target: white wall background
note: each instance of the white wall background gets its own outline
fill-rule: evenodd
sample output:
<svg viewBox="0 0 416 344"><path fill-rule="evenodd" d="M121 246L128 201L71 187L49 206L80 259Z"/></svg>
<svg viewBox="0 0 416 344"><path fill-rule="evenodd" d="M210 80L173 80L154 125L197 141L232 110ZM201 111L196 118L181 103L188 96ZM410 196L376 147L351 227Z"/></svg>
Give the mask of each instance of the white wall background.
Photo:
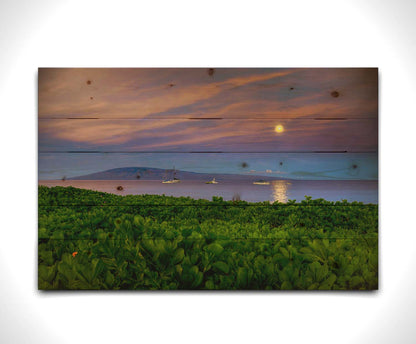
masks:
<svg viewBox="0 0 416 344"><path fill-rule="evenodd" d="M416 25L414 21L416 2L410 0L290 1L156 1L56 1L3 0L0 4L0 96L1 182L0 249L0 343L159 343L341 343L412 343L416 341L416 248L414 160L416 72ZM68 292L39 292L36 288L37 260L37 67L187 67L263 67L380 67L380 217L380 288L379 292L321 293L270 292L254 293Z"/></svg>

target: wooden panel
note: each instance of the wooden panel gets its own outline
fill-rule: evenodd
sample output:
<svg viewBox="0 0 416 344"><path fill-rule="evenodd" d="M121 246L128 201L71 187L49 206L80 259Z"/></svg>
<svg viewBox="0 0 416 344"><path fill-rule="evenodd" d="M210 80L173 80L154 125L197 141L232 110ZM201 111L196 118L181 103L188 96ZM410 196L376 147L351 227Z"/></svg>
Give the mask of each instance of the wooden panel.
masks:
<svg viewBox="0 0 416 344"><path fill-rule="evenodd" d="M281 119L243 120L227 119L217 120L167 119L161 120L149 119L125 120L107 119L72 119L39 120L39 152L55 151L146 152L198 152L203 151L240 152L356 152L377 151L378 129L378 123L376 119L333 119L313 118L311 119Z"/></svg>
<svg viewBox="0 0 416 344"><path fill-rule="evenodd" d="M122 220L115 223L109 221L112 212L117 213L118 218L123 215L131 221L133 226L139 225L143 218L150 218L152 223L156 219L174 223L180 219L195 218L202 222L212 219L220 226L222 221L229 221L234 216L240 219L239 223L246 227L260 219L264 222L272 225L272 229L263 232L257 228L245 231L241 229L237 231L224 229L223 234L230 240L257 239L262 240L269 239L274 227L280 226L291 223L294 228L310 227L319 230L314 234L318 238L324 236L315 225L325 221L337 223L338 229L343 229L338 233L333 233L327 238L336 239L341 239L365 237L374 239L374 235L363 235L374 230L374 225L372 221L377 211L377 205L346 204L342 202L331 203L309 201L293 204L270 204L262 203L258 204L239 202L225 202L218 200L214 202L202 200L197 204L177 204L173 198L170 203L157 203L153 204L143 199L124 198L121 202L107 194L100 199L83 200L83 204L76 205L68 203L68 198L59 193L56 204L46 205L42 203L39 206L40 217L42 218L39 239L66 240L73 240L100 239L101 233L123 224ZM54 236L54 228L47 221L49 214L54 213L71 213L77 217L73 224L64 221L64 239ZM156 235L151 237L145 232L137 231L134 236L134 240L147 240L163 237ZM190 234L194 231L201 232L198 228L198 221L189 222L189 230L183 231ZM77 226L77 222L83 224L83 230ZM326 219L329 212L332 216L331 220ZM346 214L352 214L353 218L348 219ZM305 238L312 233L303 233ZM205 240L204 236L196 239ZM81 230L87 231L81 234ZM99 227L100 222L103 226ZM288 218L292 216L293 220Z"/></svg>
<svg viewBox="0 0 416 344"><path fill-rule="evenodd" d="M71 186L124 195L139 194L164 194L170 196L212 199L215 195L228 200L239 199L252 202L273 201L286 202L291 199L302 200L306 196L317 198L328 198L332 200L355 200L367 203L378 203L377 162L377 154L370 153L202 153L77 153L40 153L39 158L39 177L41 185L52 186ZM163 184L162 181L172 179L174 175L181 181L177 184ZM252 184L261 179L265 180L266 185ZM213 179L217 181L217 185L205 184Z"/></svg>
<svg viewBox="0 0 416 344"><path fill-rule="evenodd" d="M378 157L376 153L191 153L138 153L134 152L126 153L78 153L55 152L51 153L39 153L39 180L51 179L58 180L75 178L118 168L132 167L133 169L120 170L108 175L91 175L83 179L124 179L137 180L138 173L141 180L161 180L165 173L171 173L174 167L178 172L183 171L208 174L207 179L210 175L219 174L242 174L246 176L258 176L289 179L309 179L376 180L378 176L377 163ZM154 170L142 171L138 168L154 168ZM183 176L185 179L190 176Z"/></svg>
<svg viewBox="0 0 416 344"><path fill-rule="evenodd" d="M66 187L54 188L39 187L39 289L378 289L378 72L377 68L295 69L244 69L222 68L168 69L79 69L45 68L39 70L39 185Z"/></svg>
<svg viewBox="0 0 416 344"><path fill-rule="evenodd" d="M287 69L269 68L176 68L158 69L146 68L124 69L80 68L76 69L50 68L41 68L39 72L39 118L179 118L202 117L252 119L257 118L292 118L308 116L317 117L377 118L378 98L378 68L291 68Z"/></svg>

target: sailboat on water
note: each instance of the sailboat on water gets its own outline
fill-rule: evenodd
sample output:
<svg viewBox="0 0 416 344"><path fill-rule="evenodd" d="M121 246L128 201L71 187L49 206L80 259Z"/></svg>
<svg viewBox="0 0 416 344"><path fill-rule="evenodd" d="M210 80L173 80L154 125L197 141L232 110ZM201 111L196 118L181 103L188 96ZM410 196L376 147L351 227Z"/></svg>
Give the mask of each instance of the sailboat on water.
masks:
<svg viewBox="0 0 416 344"><path fill-rule="evenodd" d="M174 166L173 171L173 178L166 180L162 180L162 183L167 184L179 183L180 181L180 179L176 178L176 171Z"/></svg>

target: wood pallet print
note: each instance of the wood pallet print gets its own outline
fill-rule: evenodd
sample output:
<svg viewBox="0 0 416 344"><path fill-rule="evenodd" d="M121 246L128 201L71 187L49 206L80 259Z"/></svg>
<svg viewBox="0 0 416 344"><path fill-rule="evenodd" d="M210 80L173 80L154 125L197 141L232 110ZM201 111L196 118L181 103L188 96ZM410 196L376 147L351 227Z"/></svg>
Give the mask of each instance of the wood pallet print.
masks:
<svg viewBox="0 0 416 344"><path fill-rule="evenodd" d="M38 288L42 290L300 290L378 290L378 68L40 68L38 76Z"/></svg>

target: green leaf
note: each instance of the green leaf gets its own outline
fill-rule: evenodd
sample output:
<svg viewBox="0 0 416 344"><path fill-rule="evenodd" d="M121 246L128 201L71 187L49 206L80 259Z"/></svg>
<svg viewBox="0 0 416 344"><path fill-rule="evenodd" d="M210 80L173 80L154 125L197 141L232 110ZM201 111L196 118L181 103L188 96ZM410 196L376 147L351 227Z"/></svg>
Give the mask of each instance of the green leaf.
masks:
<svg viewBox="0 0 416 344"><path fill-rule="evenodd" d="M172 258L172 263L176 265L176 264L181 263L185 256L184 249L180 248L176 250L173 257Z"/></svg>
<svg viewBox="0 0 416 344"><path fill-rule="evenodd" d="M38 235L39 239L46 239L50 236L48 236L48 232L47 229L42 227L43 228L39 228Z"/></svg>
<svg viewBox="0 0 416 344"><path fill-rule="evenodd" d="M106 283L108 287L112 287L114 282L114 275L109 271L107 271L105 279L105 283Z"/></svg>
<svg viewBox="0 0 416 344"><path fill-rule="evenodd" d="M205 249L206 251L215 255L216 256L222 253L224 249L222 246L217 243L213 243L211 244L206 246Z"/></svg>
<svg viewBox="0 0 416 344"><path fill-rule="evenodd" d="M38 269L38 275L39 279L41 279L50 283L54 280L56 273L55 268L53 267L47 267L43 265L40 265Z"/></svg>
<svg viewBox="0 0 416 344"><path fill-rule="evenodd" d="M180 275L182 274L183 270L182 266L180 265L176 265L175 268L176 273Z"/></svg>
<svg viewBox="0 0 416 344"><path fill-rule="evenodd" d="M45 264L49 266L52 265L55 261L53 257L53 252L51 251L40 251L39 253L39 257Z"/></svg>
<svg viewBox="0 0 416 344"><path fill-rule="evenodd" d="M364 281L361 276L355 276L351 278L350 282L350 286L355 289L356 288L358 288Z"/></svg>
<svg viewBox="0 0 416 344"><path fill-rule="evenodd" d="M194 273L194 280L192 284L192 288L198 287L202 282L203 280L203 273L198 270L198 272Z"/></svg>
<svg viewBox="0 0 416 344"><path fill-rule="evenodd" d="M335 282L337 278L335 274L331 274L324 282L322 282L321 286L326 286L324 287L328 286L330 288L324 288L326 289L330 289Z"/></svg>
<svg viewBox="0 0 416 344"><path fill-rule="evenodd" d="M281 247L279 248L281 252L285 258L289 259L289 252L285 247Z"/></svg>
<svg viewBox="0 0 416 344"><path fill-rule="evenodd" d="M63 253L61 258L62 262L63 262L68 265L71 266L72 266L74 262L74 258L76 258L71 255L72 254L67 253Z"/></svg>
<svg viewBox="0 0 416 344"><path fill-rule="evenodd" d="M218 261L212 264L213 268L215 268L220 271L226 274L228 274L230 269L228 265L224 262L222 261Z"/></svg>
<svg viewBox="0 0 416 344"><path fill-rule="evenodd" d="M64 240L64 232L60 230L55 231L52 235L51 238L51 239L58 240Z"/></svg>
<svg viewBox="0 0 416 344"><path fill-rule="evenodd" d="M211 290L215 289L215 285L213 281L212 280L208 280L207 282L206 280L205 287L205 288Z"/></svg>
<svg viewBox="0 0 416 344"><path fill-rule="evenodd" d="M292 290L293 288L290 282L288 281L284 281L281 286L281 290Z"/></svg>
<svg viewBox="0 0 416 344"><path fill-rule="evenodd" d="M199 270L197 266L195 265L193 265L189 270L190 273L195 276L199 273Z"/></svg>
<svg viewBox="0 0 416 344"><path fill-rule="evenodd" d="M92 279L96 279L103 271L105 267L104 263L101 260L101 259L96 258L92 260L93 273L92 278Z"/></svg>
<svg viewBox="0 0 416 344"><path fill-rule="evenodd" d="M240 288L247 288L250 283L253 273L250 269L243 267L239 267L237 273L237 287Z"/></svg>

